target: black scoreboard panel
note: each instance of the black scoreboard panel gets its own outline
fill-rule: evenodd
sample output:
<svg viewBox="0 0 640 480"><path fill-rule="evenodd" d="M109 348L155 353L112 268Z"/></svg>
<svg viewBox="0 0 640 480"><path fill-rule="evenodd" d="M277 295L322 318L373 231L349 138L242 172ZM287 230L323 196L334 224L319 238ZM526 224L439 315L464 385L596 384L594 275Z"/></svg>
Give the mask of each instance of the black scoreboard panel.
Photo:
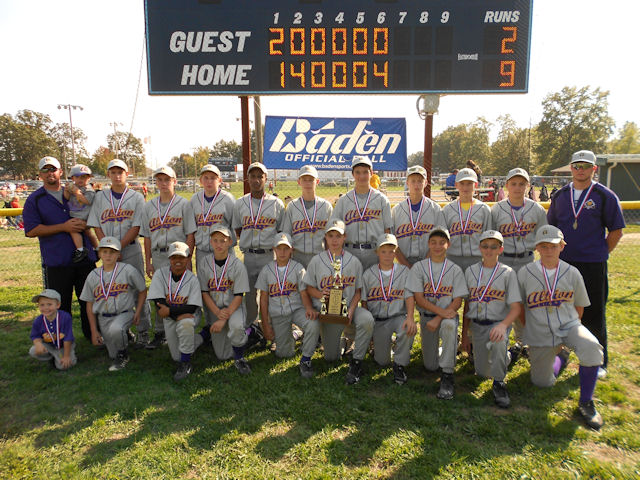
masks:
<svg viewBox="0 0 640 480"><path fill-rule="evenodd" d="M417 93L527 92L528 82L532 0L179 0L145 0L149 93L157 94Z"/></svg>

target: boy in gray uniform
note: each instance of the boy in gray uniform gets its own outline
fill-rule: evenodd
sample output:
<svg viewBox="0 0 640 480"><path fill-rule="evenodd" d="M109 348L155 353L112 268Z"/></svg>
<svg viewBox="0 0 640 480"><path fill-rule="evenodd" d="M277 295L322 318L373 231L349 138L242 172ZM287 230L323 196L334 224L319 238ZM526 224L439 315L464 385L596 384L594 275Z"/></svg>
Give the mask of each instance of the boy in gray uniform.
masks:
<svg viewBox="0 0 640 480"><path fill-rule="evenodd" d="M342 294L348 306L348 315L350 322L355 328L355 347L346 379L347 384L354 384L358 382L363 374L362 364L372 337L374 325L374 319L370 312L363 308L358 306L361 298L362 276L362 266L357 258L344 250L345 230L345 224L340 220L331 220L325 234L325 242L327 250L313 257L304 275L303 280L307 287L307 291L312 300L316 314L321 308L321 299L328 297L330 288L334 281L335 273L332 263L341 260L340 276L342 280ZM322 323L319 328L324 351L325 361L337 361L340 356L340 341L345 325Z"/></svg>
<svg viewBox="0 0 640 480"><path fill-rule="evenodd" d="M259 162L254 162L249 167L247 174L251 192L237 200L234 208L233 221L233 227L239 240L239 246L244 255L244 262L249 278L250 291L245 300L247 309L246 327L250 325L258 318L257 293L255 283L262 268L274 259L272 247L274 237L276 233L281 231L284 213L284 203L278 198L263 191L267 178L267 168Z"/></svg>
<svg viewBox="0 0 640 480"><path fill-rule="evenodd" d="M436 225L429 234L430 258L414 264L405 288L414 293L416 304L420 312L423 362L427 371L434 371L439 367L443 370L437 398L449 400L454 397L454 380L453 375L455 367L457 347L458 311L464 298L468 293L463 273L459 266L447 259L447 252L450 242L449 232L443 227ZM442 340L442 349L439 355L439 344Z"/></svg>
<svg viewBox="0 0 640 480"><path fill-rule="evenodd" d="M86 279L80 298L85 302L91 330L91 340L94 345L106 344L109 357L114 360L108 371L114 371L123 370L130 359L127 351L128 337L128 330L131 325L139 323L143 305L146 300L146 286L143 276L131 265L118 262L121 250L121 240L108 236L101 239L98 246L98 254L102 262L102 266L93 270Z"/></svg>
<svg viewBox="0 0 640 480"><path fill-rule="evenodd" d="M405 288L410 272L409 268L401 264L394 264L394 259L397 254L397 241L394 235L388 234L383 234L378 241L376 251L379 262L365 271L363 275L363 283L362 306L371 312L375 321L373 336L374 350L374 359L380 366L388 365L391 361L391 353L392 335L396 333L396 341L393 350L393 367L394 381L400 385L406 383L407 379L405 368L410 362L410 351L417 331L417 327L414 317L414 310L415 302L413 294Z"/></svg>
<svg viewBox="0 0 640 480"><path fill-rule="evenodd" d="M86 221L89 216L92 204L96 193L89 182L92 172L88 166L80 164L72 166L69 176L73 181L67 184L63 190L64 199L68 200L69 212L70 217L77 218ZM73 263L79 263L86 259L88 255L83 246L83 236L81 232L70 233L76 249L73 254ZM95 248L97 241L95 236L88 227L85 231Z"/></svg>
<svg viewBox="0 0 640 480"><path fill-rule="evenodd" d="M236 257L228 252L231 242L231 231L221 223L211 226L210 242L213 253L205 256L201 256L197 266L203 302L205 309L205 316L209 330L214 351L219 360L226 360L234 357L234 363L238 371L242 374L248 374L251 370L243 355L248 338L245 326L246 320L246 310L243 300L244 294L250 291L247 272L243 263ZM207 336L203 330L203 339Z"/></svg>
<svg viewBox="0 0 640 480"><path fill-rule="evenodd" d="M203 335L195 333L196 322L195 317L196 311L202 307L202 296L199 282L195 275L187 268L191 263L190 249L184 242L174 242L169 245L168 255L170 264L155 271L149 289L149 299L155 303L157 315L163 319L164 329L171 356L179 365L173 377L175 381L184 380L192 371L191 358L196 349L204 342Z"/></svg>
<svg viewBox="0 0 640 480"><path fill-rule="evenodd" d="M378 190L371 188L370 182L373 171L372 162L367 156L355 156L352 160L352 173L356 187L338 199L330 220L340 220L344 222L346 229L346 241L345 246L347 251L358 258L364 270L378 262L375 250L376 242L382 233L391 233L392 222L390 205L387 197Z"/></svg>
<svg viewBox="0 0 640 480"><path fill-rule="evenodd" d="M434 226L446 224L440 206L432 200L423 195L427 177L427 171L421 166L416 165L407 169L407 179L408 195L406 199L395 206L391 211L393 226L392 231L396 238L398 243L396 254L398 262L410 268L417 262L428 257L428 234Z"/></svg>
<svg viewBox="0 0 640 480"><path fill-rule="evenodd" d="M304 333L302 345L302 357L298 368L303 378L311 378L314 374L310 359L314 354L320 331L320 327L305 285L302 281L305 271L303 265L291 259L293 247L291 239L287 233L280 233L276 238L273 244L276 260L266 265L259 274L255 287L260 291L260 308L264 335L269 340L275 340L276 347L275 351L276 357L293 357L295 345L292 333L292 324L295 323Z"/></svg>
<svg viewBox="0 0 640 480"><path fill-rule="evenodd" d="M507 349L512 322L519 316L521 309L521 298L515 270L497 260L503 249L503 237L498 231L486 230L480 237L480 248L482 255L482 261L468 268L464 274L469 292L468 303L469 307L463 319L462 338L462 349L470 352L470 335L474 342L473 355L476 374L485 377L493 378L493 391L495 402L500 408L509 408L510 401L504 380L507 372L508 360ZM471 331L469 336L469 325Z"/></svg>
<svg viewBox="0 0 640 480"><path fill-rule="evenodd" d="M129 188L126 181L128 168L123 160L115 159L108 163L107 174L111 181L111 187L96 194L87 223L90 227L94 227L97 236L100 240L105 237L116 237L120 243L120 261L134 267L144 279L145 273L142 249L138 239L140 228L142 213L145 203L142 194ZM149 340L148 333L150 326L150 310L148 304L145 300L139 317L140 321L137 325L137 346L146 346Z"/></svg>
<svg viewBox="0 0 640 480"><path fill-rule="evenodd" d="M531 379L534 386L549 387L554 385L557 378L566 366L570 352L561 348L562 344L574 350L580 362L579 372L580 386L579 412L586 424L593 429L600 429L603 424L602 418L596 409L592 398L597 380L598 369L603 361L603 349L594 335L582 324L580 319L586 307L590 305L583 278L577 269L560 259L560 253L566 245L562 231L548 224L536 232L536 249L540 255L540 260L526 265L518 271L518 280L525 307L526 320L524 332L524 338L530 348Z"/></svg>
<svg viewBox="0 0 640 480"><path fill-rule="evenodd" d="M293 244L293 259L300 263L306 268L309 262L313 256L323 251L324 232L328 221L333 211L331 204L326 200L316 196L316 188L319 182L318 171L311 165L306 165L300 168L298 175L298 184L302 191L302 195L287 205L281 230L291 237Z"/></svg>

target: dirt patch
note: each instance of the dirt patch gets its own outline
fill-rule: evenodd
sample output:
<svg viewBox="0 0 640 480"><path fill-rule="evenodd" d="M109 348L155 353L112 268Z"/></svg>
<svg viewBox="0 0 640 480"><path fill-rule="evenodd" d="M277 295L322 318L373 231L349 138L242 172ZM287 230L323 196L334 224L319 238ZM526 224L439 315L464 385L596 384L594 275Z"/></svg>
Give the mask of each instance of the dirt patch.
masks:
<svg viewBox="0 0 640 480"><path fill-rule="evenodd" d="M589 454L587 455L593 458L600 462L605 462L618 465L631 466L635 465L637 460L636 453L623 450L603 444L598 444L590 442L584 444L584 452Z"/></svg>
<svg viewBox="0 0 640 480"><path fill-rule="evenodd" d="M620 243L627 244L636 244L640 243L640 233L624 233L620 241Z"/></svg>

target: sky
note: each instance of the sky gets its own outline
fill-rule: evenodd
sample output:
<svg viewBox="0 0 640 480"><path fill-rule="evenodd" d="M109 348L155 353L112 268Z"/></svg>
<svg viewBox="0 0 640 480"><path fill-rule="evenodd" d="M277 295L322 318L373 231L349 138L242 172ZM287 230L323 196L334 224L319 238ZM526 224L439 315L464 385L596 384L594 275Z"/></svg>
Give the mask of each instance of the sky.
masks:
<svg viewBox="0 0 640 480"><path fill-rule="evenodd" d="M56 108L59 103L83 106L72 113L74 127L80 127L88 137L86 145L91 154L105 141L115 122L119 131L129 131L133 119L132 133L140 138L151 137L147 147L147 164L152 167L164 164L179 153L191 153L197 146L211 146L221 139L240 141L240 99L235 96L149 96L147 86L146 57L144 53L144 2L140 0L111 0L107 2L80 0L3 0L0 4L0 113L16 114L19 110L28 109L48 114L55 123L69 121L69 111ZM528 94L478 95L448 95L441 98L439 111L434 117L434 136L453 125L472 122L481 115L493 123L501 115L510 114L521 128L533 125L541 120L543 98L550 93L559 91L565 86L589 86L609 90L609 112L619 128L627 121L640 122L640 96L637 89L640 64L637 60L639 2L632 0L534 0ZM416 95L306 95L302 96L261 96L262 115L345 117L405 117L407 122L407 153L424 150L424 123L416 112Z"/></svg>

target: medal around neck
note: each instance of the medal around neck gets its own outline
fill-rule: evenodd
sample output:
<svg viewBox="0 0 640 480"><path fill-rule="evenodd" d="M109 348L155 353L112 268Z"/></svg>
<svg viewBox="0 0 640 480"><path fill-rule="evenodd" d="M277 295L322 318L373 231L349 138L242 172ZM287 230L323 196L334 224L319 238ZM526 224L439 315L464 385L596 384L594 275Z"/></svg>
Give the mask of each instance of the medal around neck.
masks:
<svg viewBox="0 0 640 480"><path fill-rule="evenodd" d="M323 297L321 301L321 309L319 317L319 321L324 323L347 324L349 323L346 300L343 296L343 284L341 275L342 267L342 258L332 259L331 264L334 270L333 281L328 298Z"/></svg>

